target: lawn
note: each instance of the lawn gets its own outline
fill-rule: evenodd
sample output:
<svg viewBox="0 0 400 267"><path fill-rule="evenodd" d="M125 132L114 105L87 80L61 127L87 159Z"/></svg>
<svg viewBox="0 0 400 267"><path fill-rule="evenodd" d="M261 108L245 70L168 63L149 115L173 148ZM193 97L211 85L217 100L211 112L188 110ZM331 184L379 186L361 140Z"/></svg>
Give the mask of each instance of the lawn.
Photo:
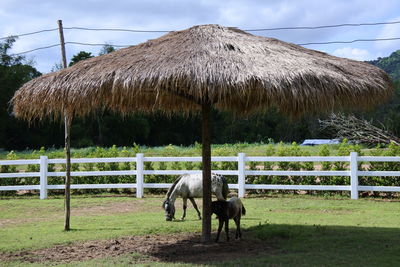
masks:
<svg viewBox="0 0 400 267"><path fill-rule="evenodd" d="M210 261L200 261L201 264L232 266L242 265L249 266L281 265L286 266L331 266L335 265L358 266L393 266L400 262L400 202L368 199L352 200L331 197L291 196L278 195L259 198L243 199L248 213L242 218L243 240L226 243L224 232L218 249L228 246L248 246L259 243L261 247L252 247L257 253L244 254L230 259L224 256L223 261L216 261L210 255ZM78 246L87 242L110 242L119 239L118 243L140 238L145 242L147 237L153 240L166 240L173 236L195 238L201 234L201 222L197 220L194 209L189 208L186 221L165 222L161 207L162 197L138 199L130 197L89 197L79 196L72 199L72 232L63 232L63 200L58 198L39 200L30 198L8 199L0 199L0 258L2 266L45 266L51 262L22 262L16 258L5 261L3 255L28 251L51 249L57 246ZM155 265L192 265L199 264L199 260L194 258L182 259L177 256L178 262L174 262L174 258L166 260L132 250L131 252L74 262L61 263L68 266L106 266L113 265L122 266L132 264ZM181 201L177 201L177 218L181 213ZM205 254L217 248L213 246L203 249ZM180 241L195 246L196 241ZM168 243L169 248L180 245L176 243ZM213 229L216 230L217 220L213 219ZM230 224L232 232L234 223Z"/></svg>

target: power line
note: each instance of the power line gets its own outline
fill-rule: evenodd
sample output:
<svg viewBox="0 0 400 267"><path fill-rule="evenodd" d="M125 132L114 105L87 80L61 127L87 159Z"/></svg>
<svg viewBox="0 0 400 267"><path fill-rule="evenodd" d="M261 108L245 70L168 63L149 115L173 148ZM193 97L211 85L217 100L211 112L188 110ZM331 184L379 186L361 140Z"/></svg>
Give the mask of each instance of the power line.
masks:
<svg viewBox="0 0 400 267"><path fill-rule="evenodd" d="M32 35L41 33L45 32L49 32L54 31L59 29L55 28L53 29L46 29L33 32L26 33L15 35L13 35L5 37L1 37L0 40L9 39L7 38L14 37L18 37Z"/></svg>
<svg viewBox="0 0 400 267"><path fill-rule="evenodd" d="M301 46L310 45L315 45L334 44L343 44L359 42L363 42L380 41L387 41L400 40L400 37L396 37L392 38L386 38L366 39L358 39L347 41L336 41L318 42L298 43L296 44ZM133 46L131 45L117 45L109 44L91 43L71 42L66 42L66 44L74 44L92 46L99 46L110 45L116 47L124 47Z"/></svg>
<svg viewBox="0 0 400 267"><path fill-rule="evenodd" d="M287 30L311 30L327 28L349 27L370 26L385 25L396 24L400 24L400 21L393 21L391 22L385 22L365 23L353 23L337 24L331 25L311 26L301 26L287 27L269 28L251 29L243 30L246 31L266 31Z"/></svg>
<svg viewBox="0 0 400 267"><path fill-rule="evenodd" d="M299 45L303 46L310 45L316 45L337 44L343 44L359 42L381 41L387 41L400 40L400 37L395 37L391 38L387 38L367 39L359 39L347 41L334 41L320 42L298 43L296 44ZM115 47L122 47L120 48L131 46L133 45L120 45L116 44L100 43L88 43L76 42L70 41L72 42L65 42L65 44L81 45L88 46L102 46L109 45ZM13 55L19 55L28 53L33 52L39 50L55 47L61 45L59 44L55 44L49 46L41 47L26 51L18 53L12 54Z"/></svg>
<svg viewBox="0 0 400 267"><path fill-rule="evenodd" d="M94 28L76 27L64 27L64 29L71 30L77 30L96 31L118 31L127 32L146 33L167 33L175 30L141 30L131 29L113 28Z"/></svg>
<svg viewBox="0 0 400 267"><path fill-rule="evenodd" d="M362 23L353 23L335 24L331 25L309 26L296 26L286 27L268 28L248 29L244 29L244 31L252 32L261 31L266 31L289 30L311 30L327 28L350 27L368 26L387 25L396 24L400 24L400 21L393 21L391 22L384 22ZM133 29L111 28L97 28L75 27L66 27L63 29L75 30L98 31L121 31L125 32L148 33L167 33L176 30L141 30Z"/></svg>
<svg viewBox="0 0 400 267"><path fill-rule="evenodd" d="M39 50L46 49L58 46L60 46L60 44L53 44L55 45L44 46L46 47L41 47L26 51L18 53L12 54L10 55L13 56L29 53L32 52Z"/></svg>
<svg viewBox="0 0 400 267"><path fill-rule="evenodd" d="M350 27L370 26L385 25L400 24L400 21L393 21L389 22L383 22L361 23L349 23L328 25L312 26L298 26L284 27L268 28L248 29L243 30L245 31L251 32L264 31L290 30L311 30L327 28ZM144 33L167 33L176 30L141 30L135 29L113 28L97 28L75 27L64 27L64 29L71 30L99 31L119 31L123 32ZM18 37L32 35L41 33L45 32L49 32L58 30L58 27L53 29L46 29L33 32L26 33L14 35L11 36ZM10 37L1 37L0 40L4 40Z"/></svg>
<svg viewBox="0 0 400 267"><path fill-rule="evenodd" d="M396 40L400 40L400 37L395 37L391 38L386 38L368 39L359 39L348 41L336 41L318 42L300 43L296 45L306 46L304 45L316 45L335 44L345 44L358 42L362 42L379 41L387 41Z"/></svg>
<svg viewBox="0 0 400 267"><path fill-rule="evenodd" d="M73 42L65 42L65 44L74 44L78 45L93 46L102 46L109 45L115 47L122 47L120 48L124 47L133 46L131 45L120 45L108 44L102 43L104 44L96 43L89 43Z"/></svg>
<svg viewBox="0 0 400 267"><path fill-rule="evenodd" d="M303 45L301 46L310 45L315 45L336 44L342 44L359 42L380 41L385 41L400 40L400 37L396 37L392 38L388 38L370 39L359 39L347 41L335 41L319 42L299 43L296 45ZM133 45L118 45L103 43L91 43L71 42L65 42L65 44L71 44L89 46L101 46L110 45L114 47L122 47L120 48L132 46ZM53 45L47 46L34 49L14 54L12 55L19 55L39 50L44 49L55 47L61 45L59 44L55 44Z"/></svg>

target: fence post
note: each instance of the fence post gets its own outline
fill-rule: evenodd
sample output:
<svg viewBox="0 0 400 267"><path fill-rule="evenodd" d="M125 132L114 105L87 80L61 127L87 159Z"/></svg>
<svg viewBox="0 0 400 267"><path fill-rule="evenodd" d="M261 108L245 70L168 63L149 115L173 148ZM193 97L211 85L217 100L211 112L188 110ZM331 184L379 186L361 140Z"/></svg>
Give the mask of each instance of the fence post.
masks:
<svg viewBox="0 0 400 267"><path fill-rule="evenodd" d="M351 152L350 155L350 175L351 195L351 199L358 199L358 157L358 153L356 152Z"/></svg>
<svg viewBox="0 0 400 267"><path fill-rule="evenodd" d="M48 164L48 157L46 156L40 156L40 199L46 199L47 197L47 186L48 180L47 182Z"/></svg>
<svg viewBox="0 0 400 267"><path fill-rule="evenodd" d="M144 167L143 158L144 157L143 153L137 153L136 156L136 169L137 173L136 178L136 197L138 198L142 198L143 196L143 183L144 179L143 174Z"/></svg>
<svg viewBox="0 0 400 267"><path fill-rule="evenodd" d="M243 198L245 194L245 158L246 154L244 153L238 153L238 197Z"/></svg>

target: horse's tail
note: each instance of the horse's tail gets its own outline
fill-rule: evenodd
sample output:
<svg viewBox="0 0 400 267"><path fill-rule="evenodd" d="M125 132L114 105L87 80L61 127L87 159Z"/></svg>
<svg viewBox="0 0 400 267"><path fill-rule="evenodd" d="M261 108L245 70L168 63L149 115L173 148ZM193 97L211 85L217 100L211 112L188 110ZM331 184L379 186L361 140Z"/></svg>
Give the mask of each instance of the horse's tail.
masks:
<svg viewBox="0 0 400 267"><path fill-rule="evenodd" d="M246 215L246 210L243 204L242 205L242 215Z"/></svg>
<svg viewBox="0 0 400 267"><path fill-rule="evenodd" d="M222 188L222 195L225 200L226 200L229 193L229 190L228 183L225 177L223 175L221 178L223 183Z"/></svg>

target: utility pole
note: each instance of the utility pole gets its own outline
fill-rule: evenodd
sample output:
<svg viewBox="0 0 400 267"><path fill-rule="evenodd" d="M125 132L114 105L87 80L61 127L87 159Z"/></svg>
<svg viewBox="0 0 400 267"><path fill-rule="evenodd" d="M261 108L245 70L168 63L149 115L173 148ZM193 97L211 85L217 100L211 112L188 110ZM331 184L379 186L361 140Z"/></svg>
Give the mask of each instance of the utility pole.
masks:
<svg viewBox="0 0 400 267"><path fill-rule="evenodd" d="M58 20L58 24L60 40L61 49L62 63L63 68L67 68L66 54L65 49L65 45L63 29L62 20Z"/></svg>
<svg viewBox="0 0 400 267"><path fill-rule="evenodd" d="M65 216L64 231L70 231L70 194L71 176L70 171L71 173L71 164L70 143L70 139L71 117L65 109L64 111L65 133L65 142L66 164L65 190L65 207L64 205L65 212ZM63 31L62 20L58 20L58 24L60 40L62 63L63 68L66 68L67 66L64 36ZM64 109L66 106L64 103Z"/></svg>

